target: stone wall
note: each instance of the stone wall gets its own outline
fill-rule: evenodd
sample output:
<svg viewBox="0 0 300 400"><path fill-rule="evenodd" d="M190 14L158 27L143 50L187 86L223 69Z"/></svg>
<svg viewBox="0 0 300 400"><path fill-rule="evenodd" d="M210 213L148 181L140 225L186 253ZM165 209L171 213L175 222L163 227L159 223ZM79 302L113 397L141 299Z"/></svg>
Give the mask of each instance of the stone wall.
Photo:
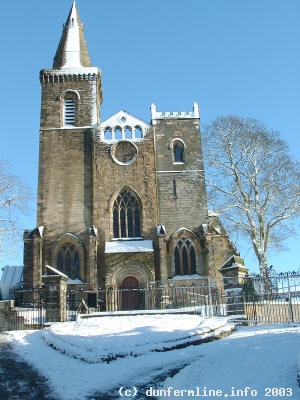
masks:
<svg viewBox="0 0 300 400"><path fill-rule="evenodd" d="M205 248L206 246L206 274L213 276L222 276L219 270L226 260L228 260L231 256L237 254L233 246L228 237L221 234L217 234L214 232L210 232L206 234Z"/></svg>
<svg viewBox="0 0 300 400"><path fill-rule="evenodd" d="M81 271L80 278L94 287L108 285L107 279L115 268L113 257L105 256L105 242L114 239L112 219L113 203L122 189L127 188L134 192L141 205L141 237L154 240L155 250L149 262L149 255L140 253L136 268L147 265L150 270L148 279L154 280L166 279L174 275L174 255L170 243L174 238L174 232L183 227L198 233L201 225L208 223L205 183L200 131L198 106L194 105L193 113L183 113L163 116L152 109L153 124L142 138L134 141L137 157L131 162L119 163L114 154L114 144L101 139L102 135L97 136L96 124L99 123L100 106L102 99L100 70L91 68L94 72L88 77L83 72L71 75L58 70L41 70L42 98L41 111L37 226L44 226L43 234L38 238L32 232L25 237L24 260L25 281L36 286L41 284L41 277L45 270L46 264L56 266L55 246L59 247L58 239L69 233L76 237L81 251L80 260ZM228 249L221 239L211 238L206 240L206 248L195 235L198 274L218 273L218 268L227 259ZM76 110L75 126L65 127L63 119L64 97L68 91L75 100ZM175 161L173 147L176 140L184 144L184 162ZM167 231L163 240L156 240L156 226L162 223ZM89 234L95 226L95 235ZM126 258L122 264L128 264Z"/></svg>
<svg viewBox="0 0 300 400"><path fill-rule="evenodd" d="M38 201L38 225L44 225L46 229L47 234L53 236L67 232L81 233L85 231L86 227L91 225L92 218L92 130L66 130L54 130L41 132L40 137L40 153L39 176Z"/></svg>
<svg viewBox="0 0 300 400"><path fill-rule="evenodd" d="M93 206L93 151L94 129L90 128L95 122L99 123L99 111L102 98L101 80L100 71L96 68L83 69L79 74L68 74L61 71L51 70L42 70L40 75L42 88L39 154L39 171L37 217L37 226L44 226L43 239L40 263L36 251L36 247L27 233L25 238L24 254L25 278L27 283L36 284L41 284L41 272L45 273L45 264L53 264L53 255L51 250L54 240L65 233L69 232L77 236L84 244L87 251L85 255L87 264L90 258L88 230L92 224ZM75 126L65 127L63 117L64 97L69 91L75 99ZM40 268L38 264L42 264L42 271L30 272L34 269ZM83 279L90 278L89 270L85 273Z"/></svg>
<svg viewBox="0 0 300 400"><path fill-rule="evenodd" d="M65 91L73 91L76 96L76 106L77 110L76 115L76 126L82 127L91 126L93 117L92 112L95 105L99 109L101 102L101 82L99 74L92 77L89 81L87 76L85 79L82 75L70 75L61 73L56 75L57 71L43 70L41 72L42 93L41 102L41 129L49 129L53 128L58 129L64 125L63 116L63 102ZM81 73L85 72L84 67Z"/></svg>
<svg viewBox="0 0 300 400"><path fill-rule="evenodd" d="M8 300L6 301L0 301L0 332L10 330L10 316L13 315L15 316L16 313L14 309L14 301L12 300Z"/></svg>
<svg viewBox="0 0 300 400"><path fill-rule="evenodd" d="M154 127L157 176L158 197L159 211L159 222L165 225L167 234L173 233L177 229L181 227L185 227L193 230L202 224L207 222L207 211L202 153L199 123L199 119L164 119L158 121ZM174 162L172 143L174 139L181 139L185 145L184 163L178 163ZM187 173L187 170L196 171L197 176L191 179L191 174Z"/></svg>
<svg viewBox="0 0 300 400"><path fill-rule="evenodd" d="M131 165L121 165L115 162L110 153L112 145L98 141L95 148L95 159L94 200L94 207L93 220L95 225L103 230L103 239L107 241L113 238L112 215L113 202L122 189L125 187L131 188L136 194L140 200L142 205L142 231L141 233L144 238L153 238L154 228L158 223L156 187L154 156L153 141L151 136L148 134L143 140L134 142L138 149L138 154L136 159Z"/></svg>

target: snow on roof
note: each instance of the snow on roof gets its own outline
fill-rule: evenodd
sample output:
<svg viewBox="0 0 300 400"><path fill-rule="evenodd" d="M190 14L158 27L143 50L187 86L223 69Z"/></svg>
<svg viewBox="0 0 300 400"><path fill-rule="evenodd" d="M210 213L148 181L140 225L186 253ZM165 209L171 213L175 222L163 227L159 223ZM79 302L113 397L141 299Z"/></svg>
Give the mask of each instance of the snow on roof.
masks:
<svg viewBox="0 0 300 400"><path fill-rule="evenodd" d="M80 33L79 18L75 2L73 4L65 26L66 31L65 48L64 46L65 58L65 62L62 68L79 67L82 65L80 60L81 50L81 42Z"/></svg>
<svg viewBox="0 0 300 400"><path fill-rule="evenodd" d="M100 69L97 67L88 67L78 66L76 67L68 67L61 69L44 69L40 72L43 74L58 75L56 76L65 75L86 75L84 76L93 75L97 75L101 73Z"/></svg>
<svg viewBox="0 0 300 400"><path fill-rule="evenodd" d="M0 282L3 283L11 285L17 284L21 282L22 281L23 271L23 266L10 266L6 265L3 270L3 271Z"/></svg>
<svg viewBox="0 0 300 400"><path fill-rule="evenodd" d="M113 115L109 118L100 123L100 128L103 128L107 126L125 126L129 125L130 126L141 125L143 129L147 129L151 126L149 124L123 109Z"/></svg>
<svg viewBox="0 0 300 400"><path fill-rule="evenodd" d="M219 226L215 226L217 227L214 227L215 231L219 234L221 235L221 230Z"/></svg>
<svg viewBox="0 0 300 400"><path fill-rule="evenodd" d="M75 279L71 279L69 278L67 282L67 284L84 284L86 283L81 280L77 278Z"/></svg>
<svg viewBox="0 0 300 400"><path fill-rule="evenodd" d="M193 274L191 275L176 275L171 278L173 280L183 280L200 279L204 277L202 276L197 274Z"/></svg>
<svg viewBox="0 0 300 400"><path fill-rule="evenodd" d="M110 142L114 142L120 140L142 140L146 134L151 125L122 109L118 112L109 118L102 122L99 126L99 133L98 138L105 141ZM111 139L105 138L105 132L107 128L111 129L113 133L116 128L120 128L122 135L122 139L117 138L113 135ZM127 137L125 133L127 128L131 128L131 137ZM142 134L140 138L140 128L142 132ZM139 134L136 134L136 129L137 129Z"/></svg>
<svg viewBox="0 0 300 400"><path fill-rule="evenodd" d="M0 297L3 301L9 298L9 290L14 287L21 283L23 279L23 266L10 266L6 265L3 270L3 272L0 281Z"/></svg>
<svg viewBox="0 0 300 400"><path fill-rule="evenodd" d="M56 275L62 276L63 277L67 278L69 277L57 269L49 265L46 265L46 269L48 269Z"/></svg>
<svg viewBox="0 0 300 400"><path fill-rule="evenodd" d="M220 267L219 270L225 270L226 268L230 268L234 265L240 264L238 265L243 266L244 266L244 260L240 257L235 255L231 255Z"/></svg>
<svg viewBox="0 0 300 400"><path fill-rule="evenodd" d="M208 224L202 224L202 228L205 235L206 233L208 228Z"/></svg>
<svg viewBox="0 0 300 400"><path fill-rule="evenodd" d="M106 242L105 245L105 253L126 253L147 252L153 252L153 245L152 240L126 240L122 241L118 241Z"/></svg>

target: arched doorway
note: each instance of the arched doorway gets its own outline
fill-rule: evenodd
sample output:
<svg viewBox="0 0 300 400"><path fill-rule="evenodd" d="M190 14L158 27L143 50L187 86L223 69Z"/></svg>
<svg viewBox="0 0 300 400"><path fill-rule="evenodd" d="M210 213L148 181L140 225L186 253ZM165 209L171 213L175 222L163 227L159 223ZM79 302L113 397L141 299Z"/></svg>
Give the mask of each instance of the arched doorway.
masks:
<svg viewBox="0 0 300 400"><path fill-rule="evenodd" d="M122 282L122 310L129 310L142 309L144 305L144 295L143 290L139 288L139 283L138 281L135 277L131 276L127 276Z"/></svg>

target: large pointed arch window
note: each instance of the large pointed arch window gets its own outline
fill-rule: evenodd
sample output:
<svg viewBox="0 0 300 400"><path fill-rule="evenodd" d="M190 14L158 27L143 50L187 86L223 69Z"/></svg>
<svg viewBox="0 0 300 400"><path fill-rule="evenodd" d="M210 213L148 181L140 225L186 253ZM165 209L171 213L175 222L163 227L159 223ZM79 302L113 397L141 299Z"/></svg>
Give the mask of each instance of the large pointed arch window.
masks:
<svg viewBox="0 0 300 400"><path fill-rule="evenodd" d="M69 243L64 243L59 249L56 256L56 268L65 274L72 279L81 279L80 272L81 268L80 261L80 256L79 251L73 244Z"/></svg>
<svg viewBox="0 0 300 400"><path fill-rule="evenodd" d="M178 275L191 275L197 273L196 264L196 258L195 249L193 243L185 237L183 237L178 240L174 250L175 274Z"/></svg>
<svg viewBox="0 0 300 400"><path fill-rule="evenodd" d="M141 233L141 207L140 202L136 196L131 191L127 189L123 189L118 196L114 202L113 207L113 234L114 238L123 238L140 237Z"/></svg>

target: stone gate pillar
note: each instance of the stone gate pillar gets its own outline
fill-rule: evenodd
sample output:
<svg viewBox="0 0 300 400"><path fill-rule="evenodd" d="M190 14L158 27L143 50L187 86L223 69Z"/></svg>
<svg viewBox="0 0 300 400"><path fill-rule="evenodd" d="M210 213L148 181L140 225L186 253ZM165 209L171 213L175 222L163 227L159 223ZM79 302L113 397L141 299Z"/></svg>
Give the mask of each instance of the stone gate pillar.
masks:
<svg viewBox="0 0 300 400"><path fill-rule="evenodd" d="M64 274L52 267L46 266L47 270L51 270L51 274L47 275L43 275L43 283L45 287L45 298L46 318L46 322L63 322L67 320L67 281L68 277Z"/></svg>
<svg viewBox="0 0 300 400"><path fill-rule="evenodd" d="M220 271L222 273L223 277L225 295L227 306L227 311L228 315L244 314L244 308L243 287L246 276L248 272L248 268L244 266L244 260L240 257L233 255L221 266Z"/></svg>
<svg viewBox="0 0 300 400"><path fill-rule="evenodd" d="M24 278L23 276L24 283L33 287L40 287L42 282L42 255L43 237L43 233L44 227L40 226L31 231L26 230L23 237L24 241Z"/></svg>

